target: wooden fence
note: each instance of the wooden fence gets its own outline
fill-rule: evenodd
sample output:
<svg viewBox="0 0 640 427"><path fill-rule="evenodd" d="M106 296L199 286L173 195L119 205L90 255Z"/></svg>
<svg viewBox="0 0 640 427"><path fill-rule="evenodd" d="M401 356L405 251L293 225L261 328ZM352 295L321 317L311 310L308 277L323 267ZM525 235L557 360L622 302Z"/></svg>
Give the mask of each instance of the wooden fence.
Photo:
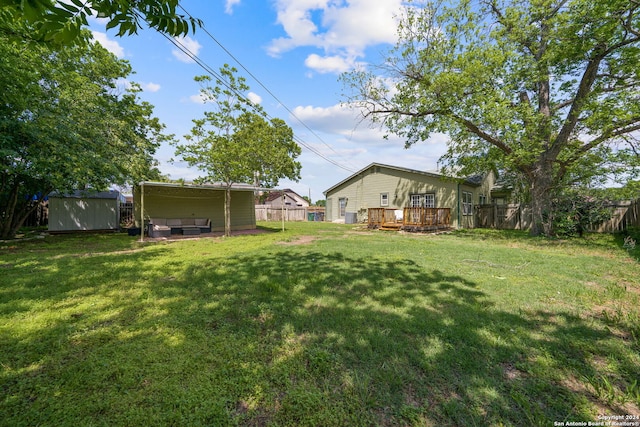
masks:
<svg viewBox="0 0 640 427"><path fill-rule="evenodd" d="M48 200L39 204L38 205L25 220L21 226L28 227L37 227L44 226L48 225Z"/></svg>
<svg viewBox="0 0 640 427"><path fill-rule="evenodd" d="M512 204L504 205L479 205L475 207L476 211L476 228L516 229L527 230L532 226L532 214L531 209L528 205ZM611 205L612 212L612 216L610 220L592 228L590 231L609 233L623 231L630 227L640 227L640 199L633 201L621 201Z"/></svg>
<svg viewBox="0 0 640 427"><path fill-rule="evenodd" d="M282 221L283 215L285 221L324 221L324 208L320 207L286 207L283 209L280 207L275 207L268 205L255 205L255 211L256 221Z"/></svg>
<svg viewBox="0 0 640 427"><path fill-rule="evenodd" d="M135 217L134 206L133 202L124 202L120 204L120 222L121 228L126 228L133 227L135 223Z"/></svg>

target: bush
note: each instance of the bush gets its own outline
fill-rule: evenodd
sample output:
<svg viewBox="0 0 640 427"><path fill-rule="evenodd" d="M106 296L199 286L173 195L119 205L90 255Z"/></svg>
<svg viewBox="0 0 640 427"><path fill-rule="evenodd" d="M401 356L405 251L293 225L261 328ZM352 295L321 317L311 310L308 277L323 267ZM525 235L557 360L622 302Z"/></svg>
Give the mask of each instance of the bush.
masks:
<svg viewBox="0 0 640 427"><path fill-rule="evenodd" d="M584 232L591 228L611 219L613 213L610 207L610 201L606 199L587 195L572 191L563 194L554 200L553 205L553 213L551 217L551 221L554 233L559 236L573 236L577 235L582 237Z"/></svg>

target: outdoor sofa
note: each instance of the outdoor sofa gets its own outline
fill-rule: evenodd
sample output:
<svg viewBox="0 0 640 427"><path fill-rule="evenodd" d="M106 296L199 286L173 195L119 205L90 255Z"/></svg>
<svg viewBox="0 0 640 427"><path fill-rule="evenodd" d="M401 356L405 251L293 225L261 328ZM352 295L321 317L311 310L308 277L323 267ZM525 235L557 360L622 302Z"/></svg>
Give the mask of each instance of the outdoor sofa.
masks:
<svg viewBox="0 0 640 427"><path fill-rule="evenodd" d="M211 224L209 219L205 218L151 218L149 222L149 228L148 233L150 237L168 237L172 234L197 235L201 233L207 233L211 232Z"/></svg>

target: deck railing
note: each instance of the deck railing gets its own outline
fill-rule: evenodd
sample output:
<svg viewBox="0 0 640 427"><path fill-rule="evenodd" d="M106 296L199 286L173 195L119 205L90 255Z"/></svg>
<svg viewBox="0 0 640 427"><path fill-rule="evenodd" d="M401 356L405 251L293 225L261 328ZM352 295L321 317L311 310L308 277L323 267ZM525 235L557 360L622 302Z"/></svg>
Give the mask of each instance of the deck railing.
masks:
<svg viewBox="0 0 640 427"><path fill-rule="evenodd" d="M450 208L405 207L402 211L402 216L400 219L399 210L383 208L368 208L368 224L370 228L388 228L392 227L410 229L436 229L447 228L451 226L451 212Z"/></svg>

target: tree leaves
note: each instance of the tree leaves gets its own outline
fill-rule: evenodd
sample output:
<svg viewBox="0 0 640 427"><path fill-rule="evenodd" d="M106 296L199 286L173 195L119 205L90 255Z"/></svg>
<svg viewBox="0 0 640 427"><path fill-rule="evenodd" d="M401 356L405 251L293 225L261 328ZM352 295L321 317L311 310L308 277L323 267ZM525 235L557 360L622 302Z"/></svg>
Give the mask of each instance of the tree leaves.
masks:
<svg viewBox="0 0 640 427"><path fill-rule="evenodd" d="M89 187L101 190L111 184L130 183L159 176L153 154L160 142L172 138L162 134L163 126L152 114L152 107L136 98L135 87L120 94L113 92L115 80L128 77L132 68L124 61L120 61L98 44L74 45L53 51L49 45L33 45L1 38L0 49L0 90L3 95L3 102L0 107L0 234L6 238L18 229L30 196L37 194L45 195L54 190L64 192Z"/></svg>
<svg viewBox="0 0 640 427"><path fill-rule="evenodd" d="M134 2L121 0L97 0L90 2L78 0L65 1L41 0L0 0L0 27L5 28L13 26L15 22L23 22L35 31L34 39L61 45L65 45L82 40L82 27L88 25L87 17L95 16L108 19L106 29L116 29L118 36L137 34L138 30L147 25L171 36L183 36L195 31L203 23L199 19L177 13L178 0L139 0Z"/></svg>
<svg viewBox="0 0 640 427"><path fill-rule="evenodd" d="M357 70L343 78L353 91L347 101L362 106L366 114L385 125L392 132L406 138L408 145L428 139L435 131L450 135L449 150L440 163L455 174L470 174L491 167L517 174L529 183L535 213L540 221L543 209L551 209L550 196L579 176L595 176L584 173L586 167L595 172L614 165L620 157L613 156L623 144L637 144L640 127L640 3L621 0L592 1L588 0L482 0L478 2L460 0L451 4L434 1L412 1L400 25L400 40L376 75Z"/></svg>

